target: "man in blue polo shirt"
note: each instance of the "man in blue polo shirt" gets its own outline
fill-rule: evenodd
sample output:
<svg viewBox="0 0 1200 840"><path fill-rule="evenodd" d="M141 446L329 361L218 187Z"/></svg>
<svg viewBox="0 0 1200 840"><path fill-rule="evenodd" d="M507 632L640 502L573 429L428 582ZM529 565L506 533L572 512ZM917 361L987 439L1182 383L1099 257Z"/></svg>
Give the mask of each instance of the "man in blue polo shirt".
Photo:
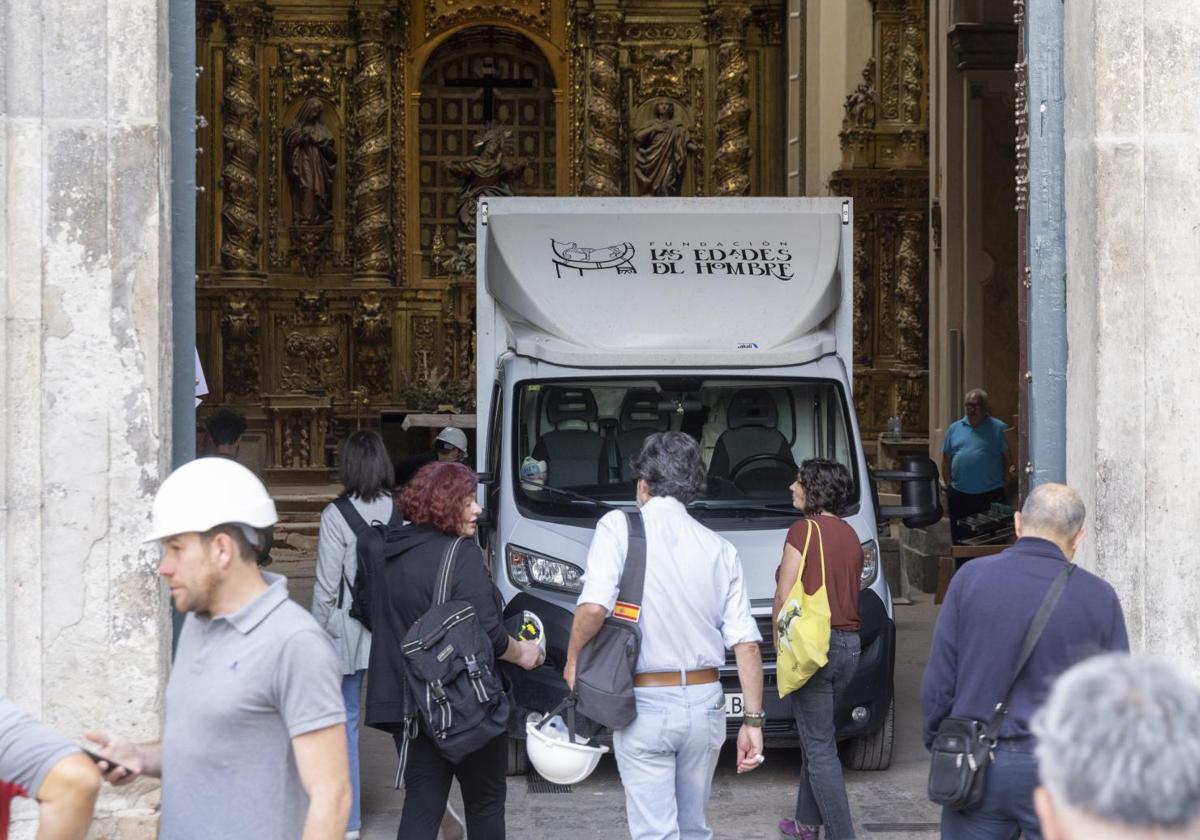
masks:
<svg viewBox="0 0 1200 840"><path fill-rule="evenodd" d="M1010 456L1004 434L1006 424L991 416L987 393L981 389L973 389L965 396L965 415L950 425L944 437L943 450L942 477L947 481L947 495L952 541L958 544L968 535L959 523L968 516L988 510L993 502L1004 502L1004 481L1010 469Z"/></svg>

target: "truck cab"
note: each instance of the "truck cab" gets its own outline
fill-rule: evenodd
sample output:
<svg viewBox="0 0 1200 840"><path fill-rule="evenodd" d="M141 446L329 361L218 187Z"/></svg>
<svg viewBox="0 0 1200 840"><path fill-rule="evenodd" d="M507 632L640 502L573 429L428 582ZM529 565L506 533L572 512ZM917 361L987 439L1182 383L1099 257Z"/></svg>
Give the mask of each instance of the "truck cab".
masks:
<svg viewBox="0 0 1200 840"><path fill-rule="evenodd" d="M575 602L587 571L586 554L598 519L610 510L636 507L632 458L654 431L679 430L699 441L707 469L706 491L688 507L692 516L736 546L762 637L768 746L797 746L790 705L776 691L771 609L786 531L802 514L792 506L790 486L802 461L819 456L845 464L854 480L854 502L845 517L862 542L865 559L860 585L861 657L857 673L835 717L851 767L882 770L891 760L895 631L892 598L879 566L879 508L852 405L852 205L848 199L652 199L498 198L480 204L477 244L477 341L480 501L486 513L485 546L509 616L530 609L546 628L547 661L539 670L516 675L511 771L522 771L523 717L554 707L566 692L562 672ZM903 475L909 523L939 515L935 468L930 461ZM721 672L731 737L743 710L732 652Z"/></svg>

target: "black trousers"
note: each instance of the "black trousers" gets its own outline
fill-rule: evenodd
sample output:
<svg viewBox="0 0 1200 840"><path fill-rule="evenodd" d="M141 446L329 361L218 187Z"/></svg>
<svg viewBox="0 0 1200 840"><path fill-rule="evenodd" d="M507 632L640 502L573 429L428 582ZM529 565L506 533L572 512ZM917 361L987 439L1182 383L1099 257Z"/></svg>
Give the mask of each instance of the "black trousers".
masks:
<svg viewBox="0 0 1200 840"><path fill-rule="evenodd" d="M976 494L963 493L949 486L947 493L952 542L958 544L970 535L959 525L960 520L975 514L987 511L993 502L1003 502L1005 498L1005 490L1001 487L984 493Z"/></svg>
<svg viewBox="0 0 1200 840"><path fill-rule="evenodd" d="M505 840L505 814L507 754L507 735L502 734L455 765L445 759L429 737L422 735L410 741L404 780L405 794L397 840L436 840L453 779L458 778L464 802L467 837L485 840Z"/></svg>

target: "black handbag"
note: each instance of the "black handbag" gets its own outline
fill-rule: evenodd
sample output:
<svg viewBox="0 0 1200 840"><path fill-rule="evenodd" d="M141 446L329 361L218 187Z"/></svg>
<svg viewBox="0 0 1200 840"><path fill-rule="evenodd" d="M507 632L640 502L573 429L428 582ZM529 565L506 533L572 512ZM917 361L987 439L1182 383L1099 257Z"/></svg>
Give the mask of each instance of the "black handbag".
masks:
<svg viewBox="0 0 1200 840"><path fill-rule="evenodd" d="M646 541L643 521L640 512L626 512L628 527L628 546L617 599L612 615L607 618L595 636L580 650L576 667L575 690L578 712L593 721L614 730L628 726L637 716L633 682L640 650L641 636L639 622L646 567Z"/></svg>
<svg viewBox="0 0 1200 840"><path fill-rule="evenodd" d="M979 805L984 795L988 767L993 759L1000 729L1008 711L1008 705L1014 688L1074 570L1074 565L1068 562L1052 583L1026 633L1013 675L1007 689L988 722L967 718L948 717L941 722L931 745L931 760L928 781L928 798L934 803L953 810L966 810Z"/></svg>

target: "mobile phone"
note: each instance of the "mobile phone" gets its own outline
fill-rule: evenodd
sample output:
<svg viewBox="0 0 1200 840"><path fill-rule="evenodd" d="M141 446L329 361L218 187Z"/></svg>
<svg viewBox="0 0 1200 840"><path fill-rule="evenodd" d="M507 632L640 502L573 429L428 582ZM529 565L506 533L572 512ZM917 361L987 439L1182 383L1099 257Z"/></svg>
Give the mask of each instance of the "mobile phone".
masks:
<svg viewBox="0 0 1200 840"><path fill-rule="evenodd" d="M122 769L131 775L135 773L129 768L111 759L102 756L86 748L80 747L81 751L96 763L104 762L109 765L110 769Z"/></svg>

